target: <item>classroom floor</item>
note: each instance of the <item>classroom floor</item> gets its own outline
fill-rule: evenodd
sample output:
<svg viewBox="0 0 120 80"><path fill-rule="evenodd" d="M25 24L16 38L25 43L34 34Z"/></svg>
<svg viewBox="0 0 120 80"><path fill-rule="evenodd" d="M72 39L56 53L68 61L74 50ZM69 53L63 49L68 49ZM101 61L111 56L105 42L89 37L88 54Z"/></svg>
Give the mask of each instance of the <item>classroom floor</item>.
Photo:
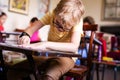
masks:
<svg viewBox="0 0 120 80"><path fill-rule="evenodd" d="M113 67L109 66L106 66L105 68L105 72L104 79L103 80L114 80L114 72ZM101 67L99 70L99 75L100 79L98 80L102 80L102 69ZM120 68L118 68L117 77L117 79L115 80L120 80ZM94 70L94 73L93 80L97 80L96 76L96 72ZM86 80L86 78L82 79L85 80ZM75 79L70 79L73 80ZM34 80L33 78L32 80ZM65 79L64 78L64 80L65 80Z"/></svg>
<svg viewBox="0 0 120 80"><path fill-rule="evenodd" d="M110 66L107 66L105 67L105 75L104 75L104 79L103 80L114 80L114 70L113 67ZM118 68L118 71L117 71L117 79L116 80L120 80L120 67ZM99 73L100 74L99 77L101 78L99 80L102 80L102 68L99 69ZM93 80L97 80L97 78L96 78L96 71L94 71L94 76L93 76ZM36 80L34 79L33 75L30 76L31 77L31 80ZM86 78L84 78L83 80L86 80ZM74 79L71 79L71 80L74 80ZM23 79L26 80L26 79ZM102 67L102 66L101 66ZM15 77L14 77L15 78ZM27 79L28 80L28 79ZM64 80L65 80L65 79Z"/></svg>
<svg viewBox="0 0 120 80"><path fill-rule="evenodd" d="M106 66L105 68L105 72L104 79L103 80L114 80L114 71L113 67L109 66ZM120 68L119 66L117 73L117 78L116 76L117 79L115 80L120 80ZM101 67L99 70L99 78L100 76L99 80L102 80L102 69ZM96 71L94 71L94 75L93 80L97 80L96 73ZM86 80L85 78L84 80Z"/></svg>

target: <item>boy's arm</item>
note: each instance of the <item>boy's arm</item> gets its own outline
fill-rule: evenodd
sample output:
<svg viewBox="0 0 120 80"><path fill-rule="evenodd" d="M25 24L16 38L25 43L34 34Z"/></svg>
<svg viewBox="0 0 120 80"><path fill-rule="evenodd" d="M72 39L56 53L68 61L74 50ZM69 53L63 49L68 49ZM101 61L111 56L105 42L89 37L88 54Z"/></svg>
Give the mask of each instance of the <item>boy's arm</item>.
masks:
<svg viewBox="0 0 120 80"><path fill-rule="evenodd" d="M37 21L34 25L34 26L27 28L20 36L19 41L18 39L18 44L21 44L19 45L24 44L22 45L30 44L30 38L34 32L41 28L43 26L45 26L40 22L42 21Z"/></svg>
<svg viewBox="0 0 120 80"><path fill-rule="evenodd" d="M28 28L24 31L27 33L31 36L32 36L32 34L43 26L44 26L40 20L38 21L36 21L34 25L34 26Z"/></svg>
<svg viewBox="0 0 120 80"><path fill-rule="evenodd" d="M73 34L71 38L71 42L52 42L48 41L46 42L42 42L31 44L24 47L31 47L33 49L41 50L42 51L46 51L53 50L60 51L73 52L77 52L80 42L80 37L82 36L78 33L80 32L73 32Z"/></svg>

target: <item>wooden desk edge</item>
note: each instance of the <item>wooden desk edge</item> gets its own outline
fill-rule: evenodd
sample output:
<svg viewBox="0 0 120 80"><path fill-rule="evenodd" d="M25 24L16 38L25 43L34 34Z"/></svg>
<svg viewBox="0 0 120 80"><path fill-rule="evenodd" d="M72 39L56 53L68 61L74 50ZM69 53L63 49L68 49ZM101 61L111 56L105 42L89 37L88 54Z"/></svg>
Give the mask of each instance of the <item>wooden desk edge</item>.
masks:
<svg viewBox="0 0 120 80"><path fill-rule="evenodd" d="M82 55L68 52L52 51L48 51L46 52L38 50L31 49L25 48L19 46L13 45L9 45L5 43L0 43L0 50L6 50L13 51L20 52L27 55L30 55L31 52L32 55L41 56L46 56L46 53L49 57L49 55L53 56L64 57L82 57L80 56Z"/></svg>

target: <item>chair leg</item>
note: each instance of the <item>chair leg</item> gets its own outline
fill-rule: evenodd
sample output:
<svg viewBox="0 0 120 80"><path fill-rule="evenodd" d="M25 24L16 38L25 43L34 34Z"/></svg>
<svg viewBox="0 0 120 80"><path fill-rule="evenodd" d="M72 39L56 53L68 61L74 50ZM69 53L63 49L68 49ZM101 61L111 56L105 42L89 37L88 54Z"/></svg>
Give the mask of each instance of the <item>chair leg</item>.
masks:
<svg viewBox="0 0 120 80"><path fill-rule="evenodd" d="M94 62L93 65L91 75L91 80L93 80L94 76L95 66Z"/></svg>
<svg viewBox="0 0 120 80"><path fill-rule="evenodd" d="M7 72L4 67L3 69L0 73L0 80L7 80Z"/></svg>
<svg viewBox="0 0 120 80"><path fill-rule="evenodd" d="M117 67L114 67L114 80L117 80Z"/></svg>
<svg viewBox="0 0 120 80"><path fill-rule="evenodd" d="M39 74L34 73L33 75L34 75L35 80L38 80Z"/></svg>
<svg viewBox="0 0 120 80"><path fill-rule="evenodd" d="M105 69L105 65L103 65L102 74L102 80L104 80L104 75Z"/></svg>
<svg viewBox="0 0 120 80"><path fill-rule="evenodd" d="M97 80L99 80L99 64L96 64L96 68Z"/></svg>

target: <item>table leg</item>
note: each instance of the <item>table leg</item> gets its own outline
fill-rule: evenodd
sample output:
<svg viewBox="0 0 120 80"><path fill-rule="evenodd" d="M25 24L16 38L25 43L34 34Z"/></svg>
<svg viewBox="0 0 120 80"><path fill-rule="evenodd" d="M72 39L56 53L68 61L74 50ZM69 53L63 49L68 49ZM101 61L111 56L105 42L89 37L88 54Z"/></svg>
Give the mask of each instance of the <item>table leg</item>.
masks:
<svg viewBox="0 0 120 80"><path fill-rule="evenodd" d="M1 76L0 76L2 79L3 80L7 80L7 70L5 66L5 64L3 58L2 50L0 50L0 62L1 72Z"/></svg>
<svg viewBox="0 0 120 80"><path fill-rule="evenodd" d="M99 80L99 64L96 64L96 72L97 80Z"/></svg>
<svg viewBox="0 0 120 80"><path fill-rule="evenodd" d="M93 63L93 65L91 75L91 80L93 80L94 76L95 67L95 63Z"/></svg>
<svg viewBox="0 0 120 80"><path fill-rule="evenodd" d="M115 65L114 70L114 80L117 80L117 67Z"/></svg>
<svg viewBox="0 0 120 80"><path fill-rule="evenodd" d="M25 55L27 56L27 60L29 61L30 67L35 78L35 80L38 80L39 76L39 73L36 65L35 64L34 60L31 54L31 52L29 55Z"/></svg>
<svg viewBox="0 0 120 80"><path fill-rule="evenodd" d="M104 80L104 75L105 69L105 65L103 63L102 75L102 80Z"/></svg>

